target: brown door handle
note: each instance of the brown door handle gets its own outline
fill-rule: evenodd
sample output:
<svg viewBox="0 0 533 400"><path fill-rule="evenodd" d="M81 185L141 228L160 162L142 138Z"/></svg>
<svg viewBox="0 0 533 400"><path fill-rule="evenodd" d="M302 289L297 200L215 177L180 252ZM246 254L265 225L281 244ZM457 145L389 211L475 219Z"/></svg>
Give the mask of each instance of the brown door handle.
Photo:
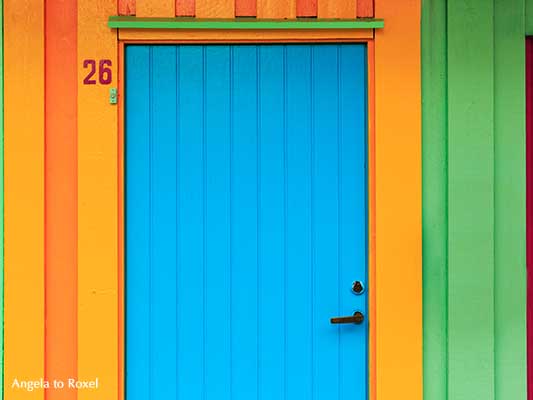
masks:
<svg viewBox="0 0 533 400"><path fill-rule="evenodd" d="M364 320L364 316L361 312L357 311L352 316L338 317L334 317L329 320L333 324L347 324L351 323L356 324L361 324Z"/></svg>

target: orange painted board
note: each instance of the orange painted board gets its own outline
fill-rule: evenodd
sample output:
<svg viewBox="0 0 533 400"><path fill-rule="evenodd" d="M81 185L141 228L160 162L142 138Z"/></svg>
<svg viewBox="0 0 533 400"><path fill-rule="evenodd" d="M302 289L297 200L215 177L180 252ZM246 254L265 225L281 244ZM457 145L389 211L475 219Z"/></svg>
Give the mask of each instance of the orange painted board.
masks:
<svg viewBox="0 0 533 400"><path fill-rule="evenodd" d="M375 182L376 277L376 314L374 323L376 327L376 374L377 400L397 399L400 387L402 398L413 400L422 400L422 279L421 166L421 121L420 0L405 1L400 8L397 2L386 0L376 0L376 14L387 21L386 29L376 31L375 46L375 148L376 178ZM402 295L398 298L398 282L402 282Z"/></svg>
<svg viewBox="0 0 533 400"><path fill-rule="evenodd" d="M238 17L250 17L257 16L257 0L235 0L235 15Z"/></svg>
<svg viewBox="0 0 533 400"><path fill-rule="evenodd" d="M375 219L376 213L376 202L375 189L376 181L375 142L375 50L374 41L370 40L367 45L368 69L368 163L369 167L368 176L368 211L369 231L368 235L369 271L369 281L370 285L369 296L369 321L376 321L376 231ZM369 399L376 400L376 324L369 324Z"/></svg>
<svg viewBox="0 0 533 400"><path fill-rule="evenodd" d="M14 379L34 378L39 379L44 377L44 233L44 27L44 0L4 0L4 54L5 138L5 262L4 273L5 277L4 390L4 398L11 400L44 400L43 388L30 392L13 387Z"/></svg>
<svg viewBox="0 0 533 400"><path fill-rule="evenodd" d="M45 378L49 381L60 379L66 382L68 378L76 378L77 374L77 105L72 99L77 98L77 11L76 2L66 2L62 0L47 0L45 7L45 149L45 310L46 315L45 336ZM49 388L46 392L46 400L76 400L76 390L67 387L60 389Z"/></svg>
<svg viewBox="0 0 533 400"><path fill-rule="evenodd" d="M125 68L124 57L125 45L122 41L119 45L118 65L119 77L118 122L118 161L117 165L118 171L117 181L118 189L118 289L118 332L119 336L118 351L118 385L119 393L118 400L124 400L125 396L125 390L124 386L125 378L125 278L125 189L124 185L125 179L125 163L124 130L124 110Z"/></svg>
<svg viewBox="0 0 533 400"><path fill-rule="evenodd" d="M233 18L235 15L235 0L196 0L196 17L201 18Z"/></svg>
<svg viewBox="0 0 533 400"><path fill-rule="evenodd" d="M118 14L121 15L129 16L137 14L136 13L136 0L118 0Z"/></svg>
<svg viewBox="0 0 533 400"><path fill-rule="evenodd" d="M296 0L257 0L257 17L263 19L281 19L296 18Z"/></svg>
<svg viewBox="0 0 533 400"><path fill-rule="evenodd" d="M176 0L136 0L136 17L153 17L164 18L175 17L176 13L175 4L176 6Z"/></svg>
<svg viewBox="0 0 533 400"><path fill-rule="evenodd" d="M296 7L296 11L297 17L316 17L318 13L318 9L317 0L297 0Z"/></svg>
<svg viewBox="0 0 533 400"><path fill-rule="evenodd" d="M108 0L78 0L78 57L77 61L78 81L78 245L78 375L80 379L100 378L98 391L78 390L78 400L117 399L119 394L118 326L118 171L117 106L109 103L110 89L118 87L117 62L118 54L117 31L107 28L106 21L116 10L116 4ZM96 84L83 84L90 70L83 67L85 60L96 60L97 68L102 63L111 70L111 82L100 80L98 71L94 78Z"/></svg>
<svg viewBox="0 0 533 400"><path fill-rule="evenodd" d="M176 0L175 10L176 16L194 16L195 14L195 0Z"/></svg>
<svg viewBox="0 0 533 400"><path fill-rule="evenodd" d="M165 29L161 30L129 29L119 29L119 39L124 41L139 42L177 42L181 43L194 42L214 43L243 42L253 43L270 42L279 42L292 43L316 41L335 42L350 42L365 41L373 37L373 29L365 29L327 30L256 30L252 31L236 30L228 30L224 31L212 30L178 30Z"/></svg>
<svg viewBox="0 0 533 400"><path fill-rule="evenodd" d="M356 18L356 0L345 0L341 1L335 0L320 0L318 3L318 18L330 18L351 19Z"/></svg>
<svg viewBox="0 0 533 400"><path fill-rule="evenodd" d="M357 17L360 18L370 18L374 16L374 0L357 0Z"/></svg>

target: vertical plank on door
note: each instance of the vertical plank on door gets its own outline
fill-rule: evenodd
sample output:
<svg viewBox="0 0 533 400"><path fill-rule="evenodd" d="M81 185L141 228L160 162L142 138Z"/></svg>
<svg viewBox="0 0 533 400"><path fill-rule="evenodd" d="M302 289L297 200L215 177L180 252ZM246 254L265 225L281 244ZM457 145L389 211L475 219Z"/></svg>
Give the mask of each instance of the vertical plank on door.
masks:
<svg viewBox="0 0 533 400"><path fill-rule="evenodd" d="M77 100L78 114L78 289L78 375L82 380L98 376L103 383L97 393L104 398L115 398L121 394L122 382L119 382L119 367L123 362L118 360L118 300L117 289L120 283L118 279L118 181L118 143L117 139L118 113L116 107L108 104L109 87L118 85L118 59L117 32L107 27L105 22L109 16L116 12L117 4L108 0L77 0L78 10L77 54L78 78ZM89 72L83 65L83 61L95 57L107 61L112 74L112 85L86 85L82 83ZM81 390L77 392L78 400L87 400L94 396L94 392Z"/></svg>
<svg viewBox="0 0 533 400"><path fill-rule="evenodd" d="M231 206L230 213L231 233L230 237L231 267L231 311L232 386L240 389L233 393L233 400L248 400L250 394L257 393L258 386L257 373L258 320L257 311L258 304L257 300L258 276L257 272L258 250L258 165L258 150L257 63L251 61L257 60L258 46L237 46L232 49L231 91L232 95L231 111L233 128L230 134L231 174Z"/></svg>
<svg viewBox="0 0 533 400"><path fill-rule="evenodd" d="M178 327L177 345L178 363L177 383L178 381L178 399L192 398L197 399L202 398L206 357L204 350L205 336L205 279L204 274L206 255L203 247L206 223L204 211L204 204L206 196L203 177L204 163L204 153L203 149L204 133L203 119L198 117L204 113L204 101L205 92L203 87L204 69L203 46L180 46L177 53L178 71L178 110L180 117L177 122L178 160L178 177L179 193L177 201L179 211L177 218L179 222L177 247L178 257L177 267L178 285L177 289Z"/></svg>
<svg viewBox="0 0 533 400"><path fill-rule="evenodd" d="M135 15L136 13L136 0L118 0L118 11L119 15L124 15L126 16L131 15Z"/></svg>
<svg viewBox="0 0 533 400"><path fill-rule="evenodd" d="M340 315L347 315L352 310L358 310L368 316L368 296L354 296L350 289L350 284L355 280L359 280L368 287L367 261L368 235L367 192L360 188L367 188L367 168L361 165L366 165L367 155L367 129L368 125L367 102L367 68L366 49L364 45L340 45L338 49L338 70L340 75L337 80L338 104L338 173L339 179L338 208L339 224L338 228L339 242L339 281ZM368 323L364 322L358 330L341 330L340 346L343 351L339 354L340 398L345 399L364 400L368 399L367 373L367 357L354 358L352 354L365 354L368 346ZM354 377L357 377L357 394L353 393ZM356 246L350 245L354 243L365 244Z"/></svg>
<svg viewBox="0 0 533 400"><path fill-rule="evenodd" d="M525 27L524 0L508 0L504 2L494 2L494 99L495 199L495 282L494 293L495 315L494 319L495 353L495 399L526 398L526 359L526 277L524 268L526 264L525 221L526 210L525 199L526 165L524 143L525 121L524 117L525 103L525 48L524 33ZM508 328L511 320L513 329Z"/></svg>
<svg viewBox="0 0 533 400"><path fill-rule="evenodd" d="M357 17L360 18L370 18L374 16L374 0L357 0L356 8L357 10Z"/></svg>
<svg viewBox="0 0 533 400"><path fill-rule="evenodd" d="M136 16L139 17L172 18L176 16L176 0L136 0Z"/></svg>
<svg viewBox="0 0 533 400"><path fill-rule="evenodd" d="M263 19L288 19L296 17L296 0L257 0L257 17Z"/></svg>
<svg viewBox="0 0 533 400"><path fill-rule="evenodd" d="M297 17L316 17L318 12L317 0L297 0L296 5L296 13Z"/></svg>
<svg viewBox="0 0 533 400"><path fill-rule="evenodd" d="M313 360L315 376L320 376L320 380L315 385L315 396L320 399L331 398L339 398L340 380L338 367L340 356L338 346L332 345L331 340L339 340L328 330L341 328L337 327L323 328L324 321L328 321L333 312L341 316L339 264L339 182L338 159L339 127L338 46L332 45L314 46L312 56L312 91L320 95L313 96L312 161L312 228L314 289L313 293L314 311Z"/></svg>
<svg viewBox="0 0 533 400"><path fill-rule="evenodd" d="M341 2L336 0L320 0L318 3L318 18L330 18L351 19L356 18L356 0L346 0Z"/></svg>
<svg viewBox="0 0 533 400"><path fill-rule="evenodd" d="M204 86L204 159L204 187L206 191L204 200L205 228L204 242L205 260L204 308L205 312L205 351L208 356L205 360L205 395L207 399L231 400L231 347L230 266L229 240L230 236L230 160L229 143L231 126L230 115L230 55L229 46L206 46L204 52Z"/></svg>
<svg viewBox="0 0 533 400"><path fill-rule="evenodd" d="M493 2L483 3L473 0L450 0L448 4L448 60L449 64L448 105L449 193L448 197L449 233L449 302L448 330L449 360L449 370L448 394L450 398L462 398L467 393L488 400L495 400L494 353L495 346L494 339L494 218L495 214L494 199L494 8ZM474 32L470 28L473 23L478 27ZM475 332L475 340L472 340L471 332Z"/></svg>
<svg viewBox="0 0 533 400"><path fill-rule="evenodd" d="M447 400L448 356L448 343L447 339L448 311L447 293L448 289L448 265L447 260L448 226L447 209L448 187L447 172L448 168L447 157L447 104L446 3L442 0L427 0L423 9L422 22L422 60L424 67L422 71L423 123L424 131L422 168L423 186L423 262L424 268L423 283L424 381L424 398L434 400Z"/></svg>
<svg viewBox="0 0 533 400"><path fill-rule="evenodd" d="M44 25L44 0L4 0L4 40L5 182L5 248L5 303L4 360L5 364L4 379L4 397L15 400L44 399L44 390L40 389L30 392L12 388L12 383L15 378L44 376L44 229Z"/></svg>
<svg viewBox="0 0 533 400"><path fill-rule="evenodd" d="M196 0L196 16L199 18L235 18L235 0Z"/></svg>
<svg viewBox="0 0 533 400"><path fill-rule="evenodd" d="M287 323L287 371L297 370L299 374L289 374L287 385L287 398L313 398L312 341L312 310L306 311L313 300L312 290L313 284L311 265L312 256L311 239L311 131L312 127L311 86L311 46L287 46L286 76L287 116L286 123L288 135L286 144L287 172L288 177L287 188L287 266L287 290L291 295L291 301L287 303L286 317Z"/></svg>
<svg viewBox="0 0 533 400"><path fill-rule="evenodd" d="M285 300L285 270L286 262L284 254L285 247L284 192L284 170L285 166L284 139L285 130L284 121L284 84L283 80L284 58L282 46L260 47L258 61L260 70L259 77L259 157L260 161L259 204L259 255L258 278L260 282L258 295L259 381L259 398L283 398L285 377L285 326L286 318L284 306Z"/></svg>
<svg viewBox="0 0 533 400"><path fill-rule="evenodd" d="M77 219L77 103L71 99L77 99L77 1L66 2L57 0L46 1L45 16L45 35L46 39L45 56L45 191L45 309L46 316L45 335L45 378L49 380L77 377L77 281L77 236L78 232ZM56 391L52 388L46 391L46 398L52 400L65 400L76 399L76 391L71 388Z"/></svg>
<svg viewBox="0 0 533 400"><path fill-rule="evenodd" d="M157 398L176 398L177 384L175 379L177 371L176 359L177 311L176 269L177 259L176 247L177 239L176 225L177 221L176 198L177 171L176 160L177 143L176 134L177 59L175 46L154 46L152 49L150 79L151 79L150 92L152 96L150 100L151 113L150 120L150 161L151 225L150 229L151 259L150 282L153 288L150 292L151 317L150 351L156 358L157 364L152 365L152 397Z"/></svg>
<svg viewBox="0 0 533 400"><path fill-rule="evenodd" d="M194 16L195 14L195 0L176 0L175 10L176 16Z"/></svg>
<svg viewBox="0 0 533 400"><path fill-rule="evenodd" d="M249 17L256 16L257 14L257 0L235 0L235 16L238 17Z"/></svg>
<svg viewBox="0 0 533 400"><path fill-rule="evenodd" d="M151 94L150 87L153 75L150 66L151 49L147 46L132 46L126 48L125 60L128 67L125 89L127 93L135 93L135 95L127 98L127 111L124 124L129 127L126 143L126 192L125 214L126 216L128 244L125 255L128 262L126 278L126 314L126 332L134 332L126 342L126 369L128 373L126 392L131 400L149 399L152 385L152 375L145 372L151 367L149 350L151 338L149 333L150 319L150 282L151 268L142 268L150 264L151 251L150 222L150 191L152 183L150 174L151 128L150 121L151 103ZM128 232L135 232L134 236Z"/></svg>

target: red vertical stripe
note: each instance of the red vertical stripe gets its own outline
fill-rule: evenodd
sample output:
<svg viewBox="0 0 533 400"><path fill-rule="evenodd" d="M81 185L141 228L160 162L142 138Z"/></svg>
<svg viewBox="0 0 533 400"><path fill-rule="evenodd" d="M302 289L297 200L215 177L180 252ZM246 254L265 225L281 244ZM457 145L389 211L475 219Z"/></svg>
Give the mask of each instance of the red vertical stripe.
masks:
<svg viewBox="0 0 533 400"><path fill-rule="evenodd" d="M526 43L526 161L526 195L527 215L526 219L527 247L527 346L528 399L533 400L533 37L528 37Z"/></svg>
<svg viewBox="0 0 533 400"><path fill-rule="evenodd" d="M136 13L136 0L118 0L118 11L119 15L135 15Z"/></svg>
<svg viewBox="0 0 533 400"><path fill-rule="evenodd" d="M299 17L316 17L318 12L317 0L297 0L297 5L296 3L297 10L296 10L298 18Z"/></svg>
<svg viewBox="0 0 533 400"><path fill-rule="evenodd" d="M195 0L176 0L176 16L195 16Z"/></svg>
<svg viewBox="0 0 533 400"><path fill-rule="evenodd" d="M47 0L45 4L45 173L45 376L50 381L57 379L65 380L77 377L77 118L77 0ZM46 393L46 400L76 400L76 392L65 385L64 389L49 389Z"/></svg>
<svg viewBox="0 0 533 400"><path fill-rule="evenodd" d="M362 18L370 18L374 16L374 0L357 0L357 17Z"/></svg>
<svg viewBox="0 0 533 400"><path fill-rule="evenodd" d="M257 16L257 1L255 0L236 0L235 3L235 15L238 17L253 17Z"/></svg>

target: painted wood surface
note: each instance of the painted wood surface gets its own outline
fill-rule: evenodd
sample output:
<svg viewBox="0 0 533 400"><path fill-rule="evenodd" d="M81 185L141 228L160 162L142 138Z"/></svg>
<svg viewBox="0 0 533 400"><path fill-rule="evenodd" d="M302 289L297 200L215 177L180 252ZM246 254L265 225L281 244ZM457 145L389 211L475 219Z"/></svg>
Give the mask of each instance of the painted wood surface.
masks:
<svg viewBox="0 0 533 400"><path fill-rule="evenodd" d="M447 400L448 380L448 323L448 213L448 144L447 119L447 71L446 2L441 0L426 0L422 9L422 51L423 113L422 117L423 133L423 263L423 312L424 334L423 338L424 348L424 400Z"/></svg>
<svg viewBox="0 0 533 400"><path fill-rule="evenodd" d="M269 19L281 19L303 17L338 18L374 17L374 0L345 0L341 1L333 0L210 0L175 0L175 16L195 16L201 18L227 18L251 16ZM171 12L170 0L118 0L118 15L136 15L142 17L168 17Z"/></svg>
<svg viewBox="0 0 533 400"><path fill-rule="evenodd" d="M367 293L357 297L349 290L354 279L366 280L367 239L366 172L366 46L348 45L230 46L133 46L126 49L126 267L127 391L129 398L195 397L246 399L259 393L260 397L367 399L367 324L332 327L329 317L350 314L357 309L367 312Z"/></svg>
<svg viewBox="0 0 533 400"><path fill-rule="evenodd" d="M13 379L29 376L44 377L44 158L44 1L4 0L4 49L5 171L5 267L4 272L6 284L4 298L5 311L4 352L4 397L15 400L44 400L44 392L41 388L29 393L12 387Z"/></svg>
<svg viewBox="0 0 533 400"><path fill-rule="evenodd" d="M526 176L527 182L526 187L527 195L526 193L527 202L526 206L527 214L526 233L527 231L527 337L528 346L527 353L528 399L533 399L533 368L533 276L530 271L533 269L533 161L533 62L533 38L529 37L526 43L526 160L527 164L526 171Z"/></svg>
<svg viewBox="0 0 533 400"><path fill-rule="evenodd" d="M135 15L136 13L136 0L118 0L118 9L119 15Z"/></svg>
<svg viewBox="0 0 533 400"><path fill-rule="evenodd" d="M399 387L404 398L414 400L422 400L422 322L421 197L421 133L420 22L421 3L415 0L402 3L402 13L398 12L398 3L390 0L376 0L376 13L387 21L387 30L378 30L375 37L376 159L376 280L375 284L376 298L376 399L381 400L397 399ZM401 300L387 294L398 293L398 283L401 283ZM392 59L394 67L390 68Z"/></svg>
<svg viewBox="0 0 533 400"><path fill-rule="evenodd" d="M195 0L176 0L176 16L194 16L195 14Z"/></svg>
<svg viewBox="0 0 533 400"><path fill-rule="evenodd" d="M73 1L51 0L45 3L45 175L45 311L46 318L45 333L45 378L51 381L58 379L65 380L77 377L77 196L77 103L71 99L77 99L77 3ZM67 387L62 389L48 389L46 395L47 400L76 400L76 390Z"/></svg>
<svg viewBox="0 0 533 400"><path fill-rule="evenodd" d="M2 338L0 341L0 371L4 372L4 285L4 47L3 28L0 34L0 266L2 273L0 273L0 334ZM3 26L4 17L3 0L0 3L0 23ZM4 392L4 379L0 377L0 395L3 396Z"/></svg>
<svg viewBox="0 0 533 400"><path fill-rule="evenodd" d="M248 16L256 16L257 14L257 4L256 0L235 0L235 16L239 17Z"/></svg>
<svg viewBox="0 0 533 400"><path fill-rule="evenodd" d="M318 11L317 0L297 0L296 5L296 15L299 17L315 17L318 15Z"/></svg>
<svg viewBox="0 0 533 400"><path fill-rule="evenodd" d="M318 18L356 18L356 0L347 0L343 1L331 0L319 0L318 3Z"/></svg>
<svg viewBox="0 0 533 400"><path fill-rule="evenodd" d="M357 0L357 17L360 18L369 18L374 16L374 0Z"/></svg>
<svg viewBox="0 0 533 400"><path fill-rule="evenodd" d="M235 15L235 0L196 0L196 17L201 18L233 18Z"/></svg>
<svg viewBox="0 0 533 400"><path fill-rule="evenodd" d="M425 371L424 376L425 400L467 399L481 397L492 400L526 397L525 256L525 229L524 54L524 1L517 0L503 3L458 2L427 1L423 20L424 44L423 48L424 60L424 265ZM475 33L469 28L474 23L478 27Z"/></svg>
<svg viewBox="0 0 533 400"><path fill-rule="evenodd" d="M99 397L109 399L120 398L118 347L118 292L118 181L118 107L109 103L109 89L118 86L118 63L117 32L106 27L106 19L116 11L116 5L106 0L78 0L78 29L77 33L78 51L78 96L77 100L78 118L78 365L78 375L80 379L93 379L98 376L100 380ZM101 84L83 85L88 70L82 66L85 59L107 60L111 63L112 81L109 85ZM95 400L95 391L79 390L77 400Z"/></svg>
<svg viewBox="0 0 533 400"><path fill-rule="evenodd" d="M176 15L175 4L176 6L175 0L136 0L136 15L140 17L173 17Z"/></svg>

